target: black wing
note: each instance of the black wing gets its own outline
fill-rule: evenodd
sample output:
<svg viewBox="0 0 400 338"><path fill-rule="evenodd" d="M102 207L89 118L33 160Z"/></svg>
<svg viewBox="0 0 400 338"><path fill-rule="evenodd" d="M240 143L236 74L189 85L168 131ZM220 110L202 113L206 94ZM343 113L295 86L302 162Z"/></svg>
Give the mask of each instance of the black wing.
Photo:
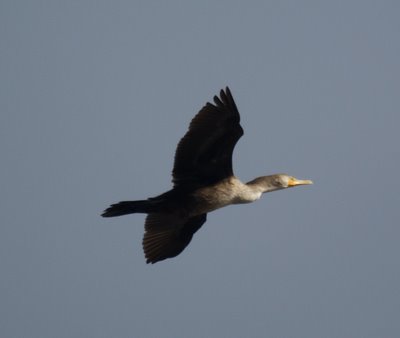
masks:
<svg viewBox="0 0 400 338"><path fill-rule="evenodd" d="M178 144L175 156L174 168L172 173L174 186L202 186L212 184L233 175L232 162L232 156L233 150L238 140L243 134L243 130L240 124L240 116L234 100L228 87L227 86L225 91L221 89L220 98L214 96L214 104L207 103L191 121L188 131Z"/></svg>
<svg viewBox="0 0 400 338"><path fill-rule="evenodd" d="M194 234L206 221L206 214L203 214L189 218L180 216L179 214L170 214L154 213L147 216L145 224L145 232L143 240L143 247L147 263L155 263L159 261L177 256L183 251L190 242Z"/></svg>

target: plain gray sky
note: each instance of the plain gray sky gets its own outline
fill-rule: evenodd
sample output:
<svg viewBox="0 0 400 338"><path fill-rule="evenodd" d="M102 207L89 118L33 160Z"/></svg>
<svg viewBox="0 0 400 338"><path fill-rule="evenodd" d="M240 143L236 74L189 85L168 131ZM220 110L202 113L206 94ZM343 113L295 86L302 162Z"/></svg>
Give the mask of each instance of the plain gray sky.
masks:
<svg viewBox="0 0 400 338"><path fill-rule="evenodd" d="M0 337L172 337L395 338L400 336L399 156L400 90L400 2L392 1L11 1L3 0L0 5L1 78L0 83L1 218L0 237ZM147 266L142 253L143 214L103 220L99 214L113 201L147 198L169 189L175 147L195 113L226 85L230 86L242 116L245 134L236 147L234 158L235 175L246 181L261 175L282 172L314 180L314 185L268 194L255 204L231 207L214 212L186 250L178 258Z"/></svg>

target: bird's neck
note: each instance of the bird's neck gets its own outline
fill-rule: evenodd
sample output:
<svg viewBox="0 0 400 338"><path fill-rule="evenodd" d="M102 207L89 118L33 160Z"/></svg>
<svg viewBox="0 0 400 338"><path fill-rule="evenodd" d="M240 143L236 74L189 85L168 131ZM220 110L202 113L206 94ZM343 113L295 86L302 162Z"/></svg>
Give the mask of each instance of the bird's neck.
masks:
<svg viewBox="0 0 400 338"><path fill-rule="evenodd" d="M273 184L273 178L274 174L269 176L264 176L258 177L249 182L245 183L251 190L259 192L264 193L281 189Z"/></svg>

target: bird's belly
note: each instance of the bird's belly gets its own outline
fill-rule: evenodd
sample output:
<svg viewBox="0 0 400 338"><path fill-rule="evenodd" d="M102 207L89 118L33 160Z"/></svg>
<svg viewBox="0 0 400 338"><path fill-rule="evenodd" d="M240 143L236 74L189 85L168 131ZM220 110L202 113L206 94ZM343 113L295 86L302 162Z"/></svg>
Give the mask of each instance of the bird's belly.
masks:
<svg viewBox="0 0 400 338"><path fill-rule="evenodd" d="M212 196L201 196L200 198L196 197L196 204L193 209L195 214L199 214L206 213L222 208L229 205L233 203L232 199L226 198L215 198Z"/></svg>

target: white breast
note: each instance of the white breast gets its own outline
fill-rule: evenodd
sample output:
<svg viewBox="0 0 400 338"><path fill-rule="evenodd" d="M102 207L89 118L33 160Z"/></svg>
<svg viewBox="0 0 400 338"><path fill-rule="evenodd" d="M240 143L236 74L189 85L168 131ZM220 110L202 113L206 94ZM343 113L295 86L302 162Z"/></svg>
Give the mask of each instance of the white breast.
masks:
<svg viewBox="0 0 400 338"><path fill-rule="evenodd" d="M199 189L195 195L199 203L199 208L196 208L198 212L208 212L233 204L251 203L260 198L262 194L262 192L254 190L234 177L222 181L215 185Z"/></svg>

